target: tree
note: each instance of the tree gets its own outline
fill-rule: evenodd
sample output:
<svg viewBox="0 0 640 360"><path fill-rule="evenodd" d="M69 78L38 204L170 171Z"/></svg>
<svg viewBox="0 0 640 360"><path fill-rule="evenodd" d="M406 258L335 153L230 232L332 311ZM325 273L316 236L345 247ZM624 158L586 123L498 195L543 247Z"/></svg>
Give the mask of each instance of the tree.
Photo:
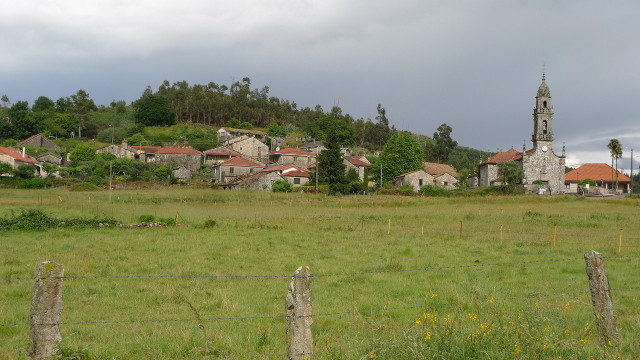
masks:
<svg viewBox="0 0 640 360"><path fill-rule="evenodd" d="M393 135L384 146L382 152L373 167L373 178L380 179L378 174L382 173L382 181L385 182L394 179L399 175L423 168L424 152L423 147L419 144L409 132L400 132Z"/></svg>
<svg viewBox="0 0 640 360"><path fill-rule="evenodd" d="M441 163L446 162L450 154L453 150L459 143L451 138L452 128L445 123L443 123L437 128L437 132L434 133L433 136L434 143L429 150L430 159L436 162Z"/></svg>
<svg viewBox="0 0 640 360"><path fill-rule="evenodd" d="M318 157L318 166L316 167L319 184L328 184L330 194L336 194L343 193L346 182L345 169L346 169L340 149L339 136L335 132L331 131L328 135L325 145L326 149L321 152Z"/></svg>
<svg viewBox="0 0 640 360"><path fill-rule="evenodd" d="M176 116L170 105L166 99L157 95L149 94L136 101L134 105L135 109L135 117L136 121L146 126L169 126L176 123Z"/></svg>
<svg viewBox="0 0 640 360"><path fill-rule="evenodd" d="M78 137L82 137L82 129L84 129L89 122L89 112L97 110L97 108L94 102L86 91L79 89L77 93L71 96L72 106L72 111L76 114L78 123Z"/></svg>
<svg viewBox="0 0 640 360"><path fill-rule="evenodd" d="M40 130L40 124L35 120L27 101L18 101L10 107L8 114L13 128L14 136L19 139L23 139L39 132Z"/></svg>
<svg viewBox="0 0 640 360"><path fill-rule="evenodd" d="M6 174L11 175L15 174L14 173L14 170L12 166L10 164L2 162L0 162L0 175Z"/></svg>
<svg viewBox="0 0 640 360"><path fill-rule="evenodd" d="M128 143L132 146L146 146L150 145L150 142L145 138L143 134L139 133L137 133L133 135L128 139Z"/></svg>
<svg viewBox="0 0 640 360"><path fill-rule="evenodd" d="M55 108L55 104L52 100L45 96L41 96L36 99L32 108L32 111L37 112L45 111L50 110L54 110Z"/></svg>
<svg viewBox="0 0 640 360"><path fill-rule="evenodd" d="M307 133L309 135L317 140L328 140L329 136L334 136L338 146L345 145L350 145L354 143L355 137L353 130L346 122L331 115L325 115L307 125Z"/></svg>
<svg viewBox="0 0 640 360"><path fill-rule="evenodd" d="M622 157L622 146L618 140L619 139L611 139L607 147L610 151L611 156L612 160L612 179L613 181L614 173L613 171L614 167L614 160L615 158L615 178L616 180L615 187L616 191L618 187L618 173L617 169L618 169L617 165L618 159Z"/></svg>
<svg viewBox="0 0 640 360"><path fill-rule="evenodd" d="M504 182L508 184L516 184L521 183L524 178L524 173L520 166L520 163L515 161L506 161L498 163L498 171Z"/></svg>
<svg viewBox="0 0 640 360"><path fill-rule="evenodd" d="M290 192L292 191L292 187L290 183L286 180L281 179L274 182L272 186L272 191L275 192Z"/></svg>
<svg viewBox="0 0 640 360"><path fill-rule="evenodd" d="M93 161L95 158L95 150L89 145L85 143L81 143L76 146L73 150L70 155L71 160L76 164L81 161Z"/></svg>
<svg viewBox="0 0 640 360"><path fill-rule="evenodd" d="M0 101L2 102L4 107L9 107L11 103L10 100L6 94L3 94L1 98L0 96Z"/></svg>

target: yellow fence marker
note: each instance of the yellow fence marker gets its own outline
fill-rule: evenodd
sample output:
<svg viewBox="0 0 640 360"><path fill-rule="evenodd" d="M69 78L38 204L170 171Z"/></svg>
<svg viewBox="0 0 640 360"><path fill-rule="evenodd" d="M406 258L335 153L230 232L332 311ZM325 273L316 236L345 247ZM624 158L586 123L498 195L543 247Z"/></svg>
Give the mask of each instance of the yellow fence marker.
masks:
<svg viewBox="0 0 640 360"><path fill-rule="evenodd" d="M503 242L503 225L500 225L500 243L502 246Z"/></svg>
<svg viewBox="0 0 640 360"><path fill-rule="evenodd" d="M623 235L623 229L620 229L619 234L619 242L618 253L622 252L621 251Z"/></svg>
<svg viewBox="0 0 640 360"><path fill-rule="evenodd" d="M390 235L391 227L391 219L389 219L388 222L388 229L387 234Z"/></svg>
<svg viewBox="0 0 640 360"><path fill-rule="evenodd" d="M557 234L557 225L554 226L553 237L553 248L556 248Z"/></svg>
<svg viewBox="0 0 640 360"><path fill-rule="evenodd" d="M421 234L424 235L424 223L422 223L421 228Z"/></svg>

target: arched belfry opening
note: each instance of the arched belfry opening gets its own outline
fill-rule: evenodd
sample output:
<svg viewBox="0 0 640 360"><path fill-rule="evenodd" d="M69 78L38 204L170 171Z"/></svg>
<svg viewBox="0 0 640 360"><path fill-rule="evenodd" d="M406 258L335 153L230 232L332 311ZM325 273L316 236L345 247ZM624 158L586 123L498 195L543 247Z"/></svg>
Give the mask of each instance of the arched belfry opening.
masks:
<svg viewBox="0 0 640 360"><path fill-rule="evenodd" d="M543 134L547 134L548 130L548 125L547 120L543 120L542 122L542 126Z"/></svg>

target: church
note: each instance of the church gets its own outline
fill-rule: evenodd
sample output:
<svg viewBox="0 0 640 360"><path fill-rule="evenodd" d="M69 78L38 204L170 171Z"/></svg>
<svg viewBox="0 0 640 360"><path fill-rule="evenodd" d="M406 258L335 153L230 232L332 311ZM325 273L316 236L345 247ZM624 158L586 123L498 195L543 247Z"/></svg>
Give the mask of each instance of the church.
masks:
<svg viewBox="0 0 640 360"><path fill-rule="evenodd" d="M553 109L550 91L543 72L542 82L537 91L535 107L533 111L533 131L532 138L533 148L527 151L524 147L522 152L511 149L505 152L499 152L480 164L478 186L489 186L504 184L498 170L498 163L506 161L516 161L525 174L522 183L527 191L551 194L563 194L565 187L564 181L565 167L565 150L563 146L561 156L555 153L553 147L554 136L553 129Z"/></svg>

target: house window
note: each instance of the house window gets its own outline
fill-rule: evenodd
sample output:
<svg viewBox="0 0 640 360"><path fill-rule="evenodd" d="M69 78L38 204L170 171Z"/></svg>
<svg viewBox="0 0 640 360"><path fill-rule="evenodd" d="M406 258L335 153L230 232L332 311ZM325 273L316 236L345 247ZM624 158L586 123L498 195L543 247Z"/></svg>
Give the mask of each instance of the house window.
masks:
<svg viewBox="0 0 640 360"><path fill-rule="evenodd" d="M300 183L300 178L295 178L294 177L293 182L295 185L299 185Z"/></svg>
<svg viewBox="0 0 640 360"><path fill-rule="evenodd" d="M229 173L232 174L234 173L234 168L232 167L229 168Z"/></svg>
<svg viewBox="0 0 640 360"><path fill-rule="evenodd" d="M443 184L446 188L448 185L448 181L443 181Z"/></svg>
<svg viewBox="0 0 640 360"><path fill-rule="evenodd" d="M419 187L422 187L423 185L423 179L418 179L418 183Z"/></svg>

